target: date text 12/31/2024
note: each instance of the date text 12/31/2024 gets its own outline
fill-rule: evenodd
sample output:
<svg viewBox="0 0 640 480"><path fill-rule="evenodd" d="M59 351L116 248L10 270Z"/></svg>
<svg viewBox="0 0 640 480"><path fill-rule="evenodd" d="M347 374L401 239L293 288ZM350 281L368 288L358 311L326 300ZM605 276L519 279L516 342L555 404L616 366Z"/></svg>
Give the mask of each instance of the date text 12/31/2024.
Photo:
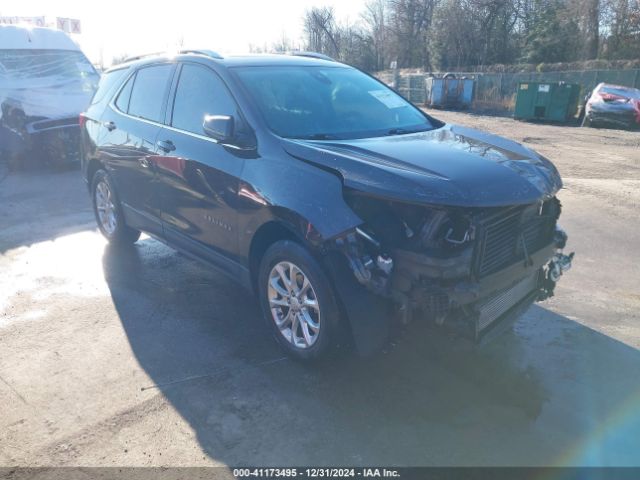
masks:
<svg viewBox="0 0 640 480"><path fill-rule="evenodd" d="M249 477L262 478L274 478L278 477L301 478L396 478L401 476L397 470L384 468L280 468L239 468L233 470L233 476L237 478L245 478Z"/></svg>

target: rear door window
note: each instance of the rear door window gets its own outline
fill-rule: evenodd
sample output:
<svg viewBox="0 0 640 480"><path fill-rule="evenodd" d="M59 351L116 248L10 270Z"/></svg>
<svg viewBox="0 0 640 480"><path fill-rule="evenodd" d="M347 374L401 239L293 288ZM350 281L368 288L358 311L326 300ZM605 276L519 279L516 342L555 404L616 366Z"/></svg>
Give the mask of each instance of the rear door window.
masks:
<svg viewBox="0 0 640 480"><path fill-rule="evenodd" d="M162 119L164 103L169 83L174 66L168 64L159 66L144 67L138 71L132 88L128 111L129 114L149 120L160 123Z"/></svg>

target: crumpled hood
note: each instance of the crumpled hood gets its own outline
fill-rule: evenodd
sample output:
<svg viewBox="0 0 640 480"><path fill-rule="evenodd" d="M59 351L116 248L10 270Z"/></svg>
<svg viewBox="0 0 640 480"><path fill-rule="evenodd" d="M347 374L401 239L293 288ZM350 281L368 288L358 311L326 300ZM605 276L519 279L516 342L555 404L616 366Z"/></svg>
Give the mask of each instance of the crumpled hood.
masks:
<svg viewBox="0 0 640 480"><path fill-rule="evenodd" d="M487 207L534 203L552 196L562 187L560 176L552 163L533 151L513 141L472 129L454 125L446 125L439 129L413 134L341 141L284 140L283 146L290 155L324 169L329 169L341 175L345 186L377 196L404 201L466 207Z"/></svg>

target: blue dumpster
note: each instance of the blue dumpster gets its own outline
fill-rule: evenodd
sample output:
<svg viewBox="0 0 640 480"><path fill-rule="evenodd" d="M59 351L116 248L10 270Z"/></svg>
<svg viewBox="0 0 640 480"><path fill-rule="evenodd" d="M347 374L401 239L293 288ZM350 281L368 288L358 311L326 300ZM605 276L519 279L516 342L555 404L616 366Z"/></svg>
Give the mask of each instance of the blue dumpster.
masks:
<svg viewBox="0 0 640 480"><path fill-rule="evenodd" d="M454 108L463 109L470 108L473 99L475 79L471 78L458 78L449 74L441 78L431 77L426 79L426 105L431 107L442 108Z"/></svg>

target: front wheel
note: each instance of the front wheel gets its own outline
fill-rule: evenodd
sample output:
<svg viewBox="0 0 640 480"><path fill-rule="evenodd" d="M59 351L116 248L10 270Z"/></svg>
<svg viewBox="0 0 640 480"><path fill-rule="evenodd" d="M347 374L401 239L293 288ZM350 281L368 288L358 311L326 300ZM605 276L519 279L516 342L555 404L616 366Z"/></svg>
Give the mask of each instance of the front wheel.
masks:
<svg viewBox="0 0 640 480"><path fill-rule="evenodd" d="M92 196L94 212L99 229L102 234L110 243L119 244L131 244L135 242L140 238L141 231L130 228L125 224L124 217L112 182L108 174L105 170L100 169L95 173L92 183Z"/></svg>
<svg viewBox="0 0 640 480"><path fill-rule="evenodd" d="M289 241L278 241L268 249L262 259L258 276L260 301L264 316L277 341L288 354L297 360L312 361L325 356L330 349L336 333L340 315L334 292L326 275L318 263L308 251L299 244Z"/></svg>

